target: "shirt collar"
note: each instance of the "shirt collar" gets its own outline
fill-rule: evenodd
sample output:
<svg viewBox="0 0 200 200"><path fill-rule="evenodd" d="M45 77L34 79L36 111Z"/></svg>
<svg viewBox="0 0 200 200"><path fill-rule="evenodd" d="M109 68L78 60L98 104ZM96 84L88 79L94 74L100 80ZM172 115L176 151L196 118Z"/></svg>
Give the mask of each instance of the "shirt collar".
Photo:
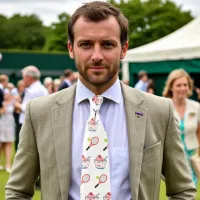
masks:
<svg viewBox="0 0 200 200"><path fill-rule="evenodd" d="M119 79L117 79L117 81L107 90L100 96L102 96L115 102L119 104L122 94L121 87ZM77 103L79 103L86 99L93 97L95 94L82 84L80 80L78 79L77 83L76 94Z"/></svg>
<svg viewBox="0 0 200 200"><path fill-rule="evenodd" d="M36 87L37 85L41 83L40 81L36 81L34 82L28 87L29 89L32 88Z"/></svg>

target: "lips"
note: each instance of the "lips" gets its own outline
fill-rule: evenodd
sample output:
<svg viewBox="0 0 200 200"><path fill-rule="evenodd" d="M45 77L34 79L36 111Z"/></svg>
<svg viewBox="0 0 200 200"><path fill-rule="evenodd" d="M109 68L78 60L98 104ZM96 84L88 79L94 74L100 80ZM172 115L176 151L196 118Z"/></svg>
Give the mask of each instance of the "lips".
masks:
<svg viewBox="0 0 200 200"><path fill-rule="evenodd" d="M98 70L105 69L105 67L91 67L88 69L94 69Z"/></svg>

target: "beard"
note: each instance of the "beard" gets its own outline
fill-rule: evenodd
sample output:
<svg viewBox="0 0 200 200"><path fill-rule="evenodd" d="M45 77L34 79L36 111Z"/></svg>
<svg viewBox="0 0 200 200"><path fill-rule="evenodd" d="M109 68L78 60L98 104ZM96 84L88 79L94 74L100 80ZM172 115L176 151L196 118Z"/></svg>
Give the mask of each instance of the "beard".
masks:
<svg viewBox="0 0 200 200"><path fill-rule="evenodd" d="M78 63L76 59L75 60L76 66L78 70L80 75L84 80L85 81L94 86L99 87L104 85L111 81L116 75L118 75L120 63L120 61L119 61L114 64L108 66L108 65L101 62L94 62L90 64L86 65L80 65L82 64ZM105 69L102 71L91 71L90 67L101 67Z"/></svg>

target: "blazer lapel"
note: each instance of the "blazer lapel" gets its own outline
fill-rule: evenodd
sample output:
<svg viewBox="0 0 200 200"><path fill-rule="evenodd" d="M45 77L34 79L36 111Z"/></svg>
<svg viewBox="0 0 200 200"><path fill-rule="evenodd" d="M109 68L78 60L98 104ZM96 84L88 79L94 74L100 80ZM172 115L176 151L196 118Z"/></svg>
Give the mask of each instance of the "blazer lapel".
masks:
<svg viewBox="0 0 200 200"><path fill-rule="evenodd" d="M127 122L128 137L129 143L129 149L130 171L130 180L132 196L132 199L136 200L138 197L139 186L141 169L143 154L144 145L145 137L145 132L147 116L147 108L141 107L142 102L144 101L142 97L139 95L135 89L128 87L123 84L122 85L122 90L123 92L125 105Z"/></svg>
<svg viewBox="0 0 200 200"><path fill-rule="evenodd" d="M73 108L75 92L75 86L70 87L70 88L63 90L63 92L56 101L57 101L58 106L52 109L52 113L53 133L55 149L57 164L57 168L59 179L61 191L61 196L62 200L67 200L68 198L68 193L70 181L71 163L71 150L72 120Z"/></svg>

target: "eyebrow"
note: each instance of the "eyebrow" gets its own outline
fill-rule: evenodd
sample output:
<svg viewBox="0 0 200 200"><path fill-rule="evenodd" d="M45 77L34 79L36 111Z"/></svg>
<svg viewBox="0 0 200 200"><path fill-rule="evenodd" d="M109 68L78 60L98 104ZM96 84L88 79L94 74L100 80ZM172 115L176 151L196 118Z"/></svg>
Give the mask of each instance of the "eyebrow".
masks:
<svg viewBox="0 0 200 200"><path fill-rule="evenodd" d="M77 43L79 44L83 42L88 42L89 43L93 42L93 40L87 39L80 39ZM102 40L101 43L107 42L111 42L117 44L117 41L112 39L104 39L106 40Z"/></svg>

